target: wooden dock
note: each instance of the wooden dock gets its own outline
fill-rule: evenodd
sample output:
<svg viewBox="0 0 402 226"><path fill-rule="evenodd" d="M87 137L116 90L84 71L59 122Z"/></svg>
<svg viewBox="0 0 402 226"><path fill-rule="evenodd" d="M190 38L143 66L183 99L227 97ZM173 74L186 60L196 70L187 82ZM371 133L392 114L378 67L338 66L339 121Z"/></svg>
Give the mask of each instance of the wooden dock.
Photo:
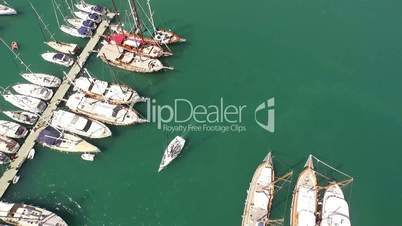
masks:
<svg viewBox="0 0 402 226"><path fill-rule="evenodd" d="M88 58L93 51L102 36L108 27L111 21L115 16L114 12L107 15L108 19L104 19L102 23L98 27L96 32L93 37L89 40L87 44L66 76L64 80L53 96L44 112L42 114L40 118L29 134L20 148L15 159L10 163L9 167L0 178L0 197L2 197L13 180L18 173L22 165L26 160L30 151L34 146L37 138L39 134L47 125L60 102L64 97L72 84L69 82L74 80L80 72L82 67L86 62Z"/></svg>

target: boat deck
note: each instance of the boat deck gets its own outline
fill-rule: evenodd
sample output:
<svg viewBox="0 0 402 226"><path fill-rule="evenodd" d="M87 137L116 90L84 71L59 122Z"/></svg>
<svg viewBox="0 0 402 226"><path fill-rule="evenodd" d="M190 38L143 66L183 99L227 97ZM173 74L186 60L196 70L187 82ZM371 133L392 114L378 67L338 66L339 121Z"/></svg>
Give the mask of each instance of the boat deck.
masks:
<svg viewBox="0 0 402 226"><path fill-rule="evenodd" d="M0 197L2 197L18 172L28 156L30 151L34 146L37 138L40 132L46 127L51 116L58 106L60 102L64 97L71 86L70 81L74 80L80 72L82 67L86 62L90 55L93 51L99 41L101 37L109 26L111 20L115 17L116 13L109 13L99 26L94 35L89 41L66 76L67 77L62 83L55 93L41 117L26 138L24 142L21 146L17 154L16 158L10 164L8 168L0 178Z"/></svg>

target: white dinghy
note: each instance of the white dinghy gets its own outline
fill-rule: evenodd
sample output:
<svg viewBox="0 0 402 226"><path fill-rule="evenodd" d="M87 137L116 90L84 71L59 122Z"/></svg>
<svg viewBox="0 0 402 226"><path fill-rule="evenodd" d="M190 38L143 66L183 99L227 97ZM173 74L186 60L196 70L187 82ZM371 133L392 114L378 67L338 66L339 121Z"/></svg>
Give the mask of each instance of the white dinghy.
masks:
<svg viewBox="0 0 402 226"><path fill-rule="evenodd" d="M82 116L77 115L77 114L62 110L57 110L53 115L51 122L52 126L58 129L67 131L78 135L87 137L92 138L105 138L111 136L112 134L110 130L107 126L100 122L94 120L90 120Z"/></svg>
<svg viewBox="0 0 402 226"><path fill-rule="evenodd" d="M62 53L75 55L76 54L78 53L79 49L78 45L77 44L60 42L58 41L48 41L50 42L45 42L45 44L57 51Z"/></svg>
<svg viewBox="0 0 402 226"><path fill-rule="evenodd" d="M322 212L321 216L322 218L320 226L352 226L349 218L349 208L348 204L345 199L342 191L338 184L332 184L325 190L322 206Z"/></svg>
<svg viewBox="0 0 402 226"><path fill-rule="evenodd" d="M69 67L73 65L74 61L72 58L65 54L61 53L52 52L49 52L41 54L41 57L45 60L49 62L67 67Z"/></svg>
<svg viewBox="0 0 402 226"><path fill-rule="evenodd" d="M103 102L92 98L86 97L81 93L75 93L70 96L66 104L67 107L73 112L85 115L90 118L106 123L114 125L131 125L131 124L147 122L147 120L141 119L136 111L128 107L121 105L115 105Z"/></svg>
<svg viewBox="0 0 402 226"><path fill-rule="evenodd" d="M79 137L69 133L61 132L51 127L48 127L41 131L37 139L38 142L44 146L52 149L64 152L77 153L96 153L101 151L97 147L91 144Z"/></svg>
<svg viewBox="0 0 402 226"><path fill-rule="evenodd" d="M18 12L14 9L10 7L0 4L0 15L16 15L17 13Z"/></svg>
<svg viewBox="0 0 402 226"><path fill-rule="evenodd" d="M17 138L17 139L25 137L28 133L28 131L26 127L22 126L17 123L9 121L4 120L0 120L0 135L12 138Z"/></svg>
<svg viewBox="0 0 402 226"><path fill-rule="evenodd" d="M19 204L0 202L0 213L1 211L0 219L8 224L22 226L68 226L66 222L62 218L51 212L47 210L37 207L29 205L23 204Z"/></svg>
<svg viewBox="0 0 402 226"><path fill-rule="evenodd" d="M173 160L177 158L177 156L181 153L185 143L185 139L179 136L177 136L170 142L167 148L166 148L159 167L158 172L162 171L166 166L170 164Z"/></svg>
<svg viewBox="0 0 402 226"><path fill-rule="evenodd" d="M81 154L81 158L86 161L94 161L95 157L95 155L93 154L87 153L83 153L85 154Z"/></svg>
<svg viewBox="0 0 402 226"><path fill-rule="evenodd" d="M105 15L107 13L107 9L104 7L99 5L95 5L89 4L83 1L79 2L80 3L75 4L76 8L84 12L89 13L94 13L102 15Z"/></svg>
<svg viewBox="0 0 402 226"><path fill-rule="evenodd" d="M83 27L77 28L64 25L61 25L60 29L64 32L72 36L82 38L87 38L92 37L92 31L89 29L85 27Z"/></svg>
<svg viewBox="0 0 402 226"><path fill-rule="evenodd" d="M33 84L18 84L13 86L12 85L12 89L18 93L24 95L33 97L47 101L51 99L53 95L53 91L51 89L41 86Z"/></svg>
<svg viewBox="0 0 402 226"><path fill-rule="evenodd" d="M316 175L313 167L313 163L312 156L310 155L305 165L304 170L300 174L297 181L293 194L291 210L290 223L291 226L316 226L317 200L317 192L318 192Z"/></svg>
<svg viewBox="0 0 402 226"><path fill-rule="evenodd" d="M24 111L3 111L4 114L14 120L21 123L29 125L32 125L38 120L38 116L35 114L30 112Z"/></svg>
<svg viewBox="0 0 402 226"><path fill-rule="evenodd" d="M97 28L97 25L94 21L90 20L85 20L77 18L71 18L66 21L71 25L76 28L84 27L92 30Z"/></svg>
<svg viewBox="0 0 402 226"><path fill-rule="evenodd" d="M89 13L80 11L76 11L75 10L74 15L77 17L84 20L91 20L95 22L96 23L100 23L102 20L101 16L99 14L93 13Z"/></svg>
<svg viewBox="0 0 402 226"><path fill-rule="evenodd" d="M0 151L5 153L8 154L14 154L19 150L20 146L16 141L10 138L2 136L0 136Z"/></svg>
<svg viewBox="0 0 402 226"><path fill-rule="evenodd" d="M3 95L4 99L16 107L21 109L27 111L34 113L42 113L45 109L47 105L46 104L46 103L41 100L36 98L23 95L15 94L7 94Z"/></svg>
<svg viewBox="0 0 402 226"><path fill-rule="evenodd" d="M48 87L52 88L57 87L61 85L61 79L53 75L46 74L42 73L22 73L21 76L28 81L34 84L46 87Z"/></svg>
<svg viewBox="0 0 402 226"><path fill-rule="evenodd" d="M140 102L144 102L144 98L139 95L136 91L126 85L114 84L110 84L105 81L95 79L91 77L82 76L78 78L74 81L74 90L78 90L95 99L108 102L114 104L128 104Z"/></svg>

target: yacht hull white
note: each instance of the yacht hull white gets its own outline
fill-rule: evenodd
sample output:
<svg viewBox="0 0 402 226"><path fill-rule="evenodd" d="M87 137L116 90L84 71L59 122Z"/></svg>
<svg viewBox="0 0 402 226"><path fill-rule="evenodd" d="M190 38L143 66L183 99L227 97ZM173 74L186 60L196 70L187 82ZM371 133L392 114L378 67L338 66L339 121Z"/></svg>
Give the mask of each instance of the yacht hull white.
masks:
<svg viewBox="0 0 402 226"><path fill-rule="evenodd" d="M17 13L18 12L14 9L7 6L3 5L0 4L0 15L16 15Z"/></svg>
<svg viewBox="0 0 402 226"><path fill-rule="evenodd" d="M21 76L28 81L34 84L38 85L52 88L59 87L61 84L61 79L53 75L46 74L42 73L22 73Z"/></svg>
<svg viewBox="0 0 402 226"><path fill-rule="evenodd" d="M82 27L78 28L62 25L61 24L60 30L67 34L71 35L72 36L82 38L88 38L92 36L92 32L89 29L85 28Z"/></svg>
<svg viewBox="0 0 402 226"><path fill-rule="evenodd" d="M173 160L177 158L182 151L185 143L185 139L179 136L177 136L170 142L167 148L166 148L159 167L158 172L162 171L166 166L170 164Z"/></svg>
<svg viewBox="0 0 402 226"><path fill-rule="evenodd" d="M10 138L2 136L0 136L0 151L9 154L14 154L19 150L20 146L16 141Z"/></svg>
<svg viewBox="0 0 402 226"><path fill-rule="evenodd" d="M3 111L4 114L10 118L20 123L26 124L28 125L32 125L38 120L38 116L35 114L30 112L24 111Z"/></svg>
<svg viewBox="0 0 402 226"><path fill-rule="evenodd" d="M49 41L44 43L48 45L48 46L59 52L67 54L73 54L73 55L77 53L79 48L77 44L69 43L60 42L56 41Z"/></svg>
<svg viewBox="0 0 402 226"><path fill-rule="evenodd" d="M18 93L22 95L24 95L34 97L43 100L47 101L51 99L53 95L53 91L51 89L41 86L33 84L18 84L13 86L12 85L12 89Z"/></svg>
<svg viewBox="0 0 402 226"><path fill-rule="evenodd" d="M333 184L328 187L325 191L322 206L322 215L321 213L322 218L320 226L352 226L349 217L349 208L341 189L337 184Z"/></svg>
<svg viewBox="0 0 402 226"><path fill-rule="evenodd" d="M41 56L44 60L49 62L67 67L73 66L74 60L65 54L62 53L48 52L46 53L41 54Z"/></svg>
<svg viewBox="0 0 402 226"><path fill-rule="evenodd" d="M46 108L46 103L41 100L36 98L23 95L15 94L7 94L3 95L4 99L16 107L21 109L27 111L34 113L42 113Z"/></svg>
<svg viewBox="0 0 402 226"><path fill-rule="evenodd" d="M12 138L16 138L17 139L25 137L28 133L28 131L26 127L22 126L17 123L9 121L4 120L0 120L0 135Z"/></svg>

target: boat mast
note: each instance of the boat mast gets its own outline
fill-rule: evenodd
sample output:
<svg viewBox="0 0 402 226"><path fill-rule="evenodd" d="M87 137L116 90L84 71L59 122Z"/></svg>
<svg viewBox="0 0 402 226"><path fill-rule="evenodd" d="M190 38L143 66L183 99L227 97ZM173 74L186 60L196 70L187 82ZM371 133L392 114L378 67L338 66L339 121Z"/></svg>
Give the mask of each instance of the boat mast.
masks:
<svg viewBox="0 0 402 226"><path fill-rule="evenodd" d="M10 47L3 39L3 38L0 37L0 40L10 51L20 62L26 69L28 71L31 73L33 73L30 69L28 65L27 66L19 56L18 54L13 51Z"/></svg>
<svg viewBox="0 0 402 226"><path fill-rule="evenodd" d="M47 32L49 33L50 37L54 42L55 40L55 39L53 35L48 28L48 27L43 20L39 14L36 10L31 2L29 0L29 3L34 11L38 19L42 24Z"/></svg>
<svg viewBox="0 0 402 226"><path fill-rule="evenodd" d="M132 13L132 14L136 29L135 28L135 33L137 33L137 34L141 31L142 27L140 19L138 15L137 9L136 8L135 1L133 0L128 0L129 6Z"/></svg>
<svg viewBox="0 0 402 226"><path fill-rule="evenodd" d="M52 5L54 13L58 27L60 27L60 23L58 17L55 4L54 0L52 0Z"/></svg>
<svg viewBox="0 0 402 226"><path fill-rule="evenodd" d="M149 17L151 25L155 33L156 31L156 29L153 17L154 12L153 12L150 4L150 0L147 0L147 4L149 13L150 15L150 19Z"/></svg>

